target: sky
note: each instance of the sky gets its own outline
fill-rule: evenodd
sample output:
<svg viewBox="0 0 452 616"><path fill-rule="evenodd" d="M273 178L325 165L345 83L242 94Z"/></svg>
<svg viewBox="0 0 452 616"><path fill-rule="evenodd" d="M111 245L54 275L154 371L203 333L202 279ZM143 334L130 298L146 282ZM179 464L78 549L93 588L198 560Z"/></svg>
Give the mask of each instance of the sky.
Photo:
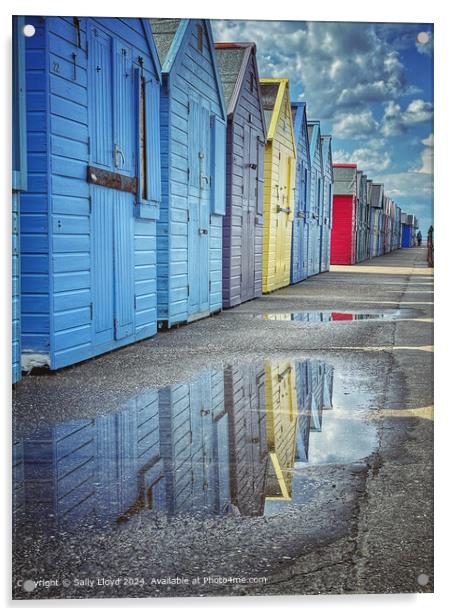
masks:
<svg viewBox="0 0 452 616"><path fill-rule="evenodd" d="M431 24L311 22L281 21L228 21L212 21L215 41L252 41L256 43L260 77L289 77L292 101L306 101L308 118L320 120L323 134L333 134L333 162L355 162L369 178L385 184L385 192L406 212L416 214L424 238L433 218L433 28Z"/></svg>

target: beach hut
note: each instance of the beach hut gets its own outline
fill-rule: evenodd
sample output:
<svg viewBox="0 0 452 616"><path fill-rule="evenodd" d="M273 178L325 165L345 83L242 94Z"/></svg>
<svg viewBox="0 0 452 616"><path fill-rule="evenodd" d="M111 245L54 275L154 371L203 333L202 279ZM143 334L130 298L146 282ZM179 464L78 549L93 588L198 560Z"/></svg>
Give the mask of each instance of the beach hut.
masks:
<svg viewBox="0 0 452 616"><path fill-rule="evenodd" d="M13 16L13 27L12 36L13 40L12 65L12 174L12 384L16 383L21 378L21 316L20 287L20 195L27 187L26 116L25 63L25 37L23 31L25 20L23 16Z"/></svg>
<svg viewBox="0 0 452 616"><path fill-rule="evenodd" d="M294 205L294 214L292 232L291 277L291 284L299 282L307 278L308 274L307 264L308 260L308 236L309 226L307 220L307 215L310 210L310 170L311 166L310 159L310 153L306 112L306 104L302 102L291 104L294 127L294 134L297 152L296 163Z"/></svg>
<svg viewBox="0 0 452 616"><path fill-rule="evenodd" d="M210 21L201 19L150 19L162 68L161 123L162 204L157 229L157 269L158 321L166 327L204 317L222 309L222 227L225 205L226 117L221 80L218 72Z"/></svg>
<svg viewBox="0 0 452 616"><path fill-rule="evenodd" d="M384 199L384 188L383 184L373 182L371 189L371 221L372 233L371 250L372 256L379 256L381 247L381 228L383 221L382 211Z"/></svg>
<svg viewBox="0 0 452 616"><path fill-rule="evenodd" d="M236 506L241 515L248 516L258 516L263 514L265 502L265 481L268 462L268 452L266 426L265 393L265 372L263 363L227 367L224 374L224 384L225 406L228 410L229 430L230 478L231 503Z"/></svg>
<svg viewBox="0 0 452 616"><path fill-rule="evenodd" d="M296 453L296 439L298 415L298 409L296 387L296 375L294 363L285 361L266 362L266 413L267 440L270 460L266 480L266 497L270 500L290 500L292 496L292 483L293 475L291 471L294 465Z"/></svg>
<svg viewBox="0 0 452 616"><path fill-rule="evenodd" d="M228 417L224 399L224 378L223 371L207 370L196 375L187 382L169 386L159 390L160 435L160 447L166 484L166 508L170 515L185 512L216 514L226 513L230 506L230 497Z"/></svg>
<svg viewBox="0 0 452 616"><path fill-rule="evenodd" d="M357 190L357 169L356 164L333 164L334 178L333 215L333 224L331 238L331 264L352 264L356 262L356 226L357 206L356 202Z"/></svg>
<svg viewBox="0 0 452 616"><path fill-rule="evenodd" d="M296 462L308 462L310 428L311 416L310 408L311 404L311 394L308 382L308 361L296 362L295 363L297 400L298 412L298 421L296 439Z"/></svg>
<svg viewBox="0 0 452 616"><path fill-rule="evenodd" d="M365 236L366 226L365 221L366 211L367 193L363 179L364 175L361 170L357 170L357 178L356 182L357 190L356 209L357 207L356 216L356 261L359 262L364 260L365 256Z"/></svg>
<svg viewBox="0 0 452 616"><path fill-rule="evenodd" d="M324 183L323 160L321 136L321 129L319 121L308 121L308 132L310 147L311 168L310 209L308 220L309 227L308 264L308 276L316 275L320 272L321 222L323 216L324 202Z"/></svg>
<svg viewBox="0 0 452 616"><path fill-rule="evenodd" d="M320 272L324 272L329 271L330 265L331 239L332 218L333 196L333 170L332 147L332 137L329 135L321 135L323 170L323 197L324 201L323 208L323 215L320 221Z"/></svg>
<svg viewBox="0 0 452 616"><path fill-rule="evenodd" d="M288 285L290 281L291 247L292 223L294 215L294 193L296 148L290 102L289 80L285 78L276 79L260 79L262 98L267 130L267 142L265 148L264 187L264 223L263 246L263 292L266 293Z"/></svg>
<svg viewBox="0 0 452 616"><path fill-rule="evenodd" d="M370 259L372 255L371 253L372 233L372 228L371 211L372 213L371 202L372 180L366 177L366 258Z"/></svg>
<svg viewBox="0 0 452 616"><path fill-rule="evenodd" d="M262 295L262 256L264 161L266 131L264 113L262 105L256 56L256 47L254 43L216 43L216 57L223 87L227 112L226 202L226 213L223 223L223 307L230 307L258 296Z"/></svg>
<svg viewBox="0 0 452 616"><path fill-rule="evenodd" d="M21 288L22 318L22 365L25 371L35 366L63 367L156 334L156 219L159 213L160 191L159 120L160 67L149 23L141 19L56 17L32 17L25 20L35 28L35 35L26 39L26 70L28 161L28 192L20 195L22 262Z"/></svg>

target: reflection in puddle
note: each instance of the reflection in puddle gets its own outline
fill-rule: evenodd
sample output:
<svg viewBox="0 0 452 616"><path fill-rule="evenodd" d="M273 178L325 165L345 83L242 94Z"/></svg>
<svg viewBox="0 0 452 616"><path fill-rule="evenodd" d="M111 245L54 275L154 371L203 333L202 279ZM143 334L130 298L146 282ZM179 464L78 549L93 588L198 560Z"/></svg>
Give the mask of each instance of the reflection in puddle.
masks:
<svg viewBox="0 0 452 616"><path fill-rule="evenodd" d="M380 319L384 319L389 320L401 318L405 316L411 316L411 310L405 313L401 310L380 313L361 313L349 312L327 311L314 311L287 313L271 313L255 314L255 318L266 320L296 321L305 322L320 322L343 321L359 320Z"/></svg>
<svg viewBox="0 0 452 616"><path fill-rule="evenodd" d="M91 419L80 419L43 427L30 434L16 434L14 449L14 504L16 529L22 524L47 527L60 531L81 524L89 528L121 524L135 518L143 509L173 515L189 512L204 515L236 514L246 516L258 516L273 512L271 503L297 502L301 487L298 469L311 465L354 461L370 454L376 444L375 428L343 403L340 391L333 401L333 368L322 360L272 361L228 367L223 371L206 370L188 381L157 390L151 389L133 398L116 413Z"/></svg>

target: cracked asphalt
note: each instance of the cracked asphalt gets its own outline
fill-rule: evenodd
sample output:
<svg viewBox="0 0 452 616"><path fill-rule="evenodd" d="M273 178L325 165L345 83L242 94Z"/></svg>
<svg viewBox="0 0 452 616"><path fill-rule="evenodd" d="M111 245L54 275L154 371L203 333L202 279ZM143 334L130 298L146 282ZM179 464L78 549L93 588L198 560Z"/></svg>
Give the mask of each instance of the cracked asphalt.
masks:
<svg viewBox="0 0 452 616"><path fill-rule="evenodd" d="M171 517L145 510L126 524L112 528L85 527L61 535L37 528L22 529L14 536L13 596L17 599L248 595L433 592L433 271L427 267L425 248L403 249L352 267L336 266L331 271L211 317L155 336L156 337L53 374L28 375L16 386L14 394L14 425L17 434L29 433L43 426L112 413L131 398L149 389L186 381L201 371L262 361L319 359L334 367L336 400L345 400L354 417L372 427L375 445L362 457L294 468L294 481L301 487L294 500L270 515L243 517L233 512L223 516L179 515ZM400 309L398 318L343 321L309 322L255 318L258 314L321 311L389 314ZM163 584L152 581L170 576L191 579L217 576L238 578L233 582ZM56 585L25 590L23 580L55 580ZM138 579L144 583L108 585L97 580ZM92 587L82 586L74 580L96 580Z"/></svg>

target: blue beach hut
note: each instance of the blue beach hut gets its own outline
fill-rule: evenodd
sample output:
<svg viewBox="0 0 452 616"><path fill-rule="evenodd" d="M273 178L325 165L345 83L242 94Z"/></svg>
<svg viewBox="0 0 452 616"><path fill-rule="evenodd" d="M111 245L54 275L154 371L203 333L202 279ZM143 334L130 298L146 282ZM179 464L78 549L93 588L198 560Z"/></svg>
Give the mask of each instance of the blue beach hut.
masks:
<svg viewBox="0 0 452 616"><path fill-rule="evenodd" d="M34 366L63 367L156 334L156 219L159 213L160 189L159 116L160 67L149 22L143 19L62 17L32 17L25 20L35 27L35 35L26 39L27 133L28 141L28 192L21 195L21 234L22 256L21 294L22 310L22 367L27 370Z"/></svg>
<svg viewBox="0 0 452 616"><path fill-rule="evenodd" d="M166 327L207 316L222 309L222 227L225 205L226 115L221 81L217 67L210 21L201 19L150 19L162 67L161 118L162 199L160 220L157 225L158 240L157 265L158 319Z"/></svg>
<svg viewBox="0 0 452 616"><path fill-rule="evenodd" d="M230 506L230 497L228 412L225 407L223 371L207 370L194 376L190 381L166 387L159 391L160 434L160 448L166 485L166 509L169 515L185 512L216 514L226 513Z"/></svg>
<svg viewBox="0 0 452 616"><path fill-rule="evenodd" d="M12 95L12 208L12 383L16 383L21 377L21 364L20 360L21 350L20 337L21 333L20 300L20 195L27 187L26 127L25 86L25 38L23 31L25 21L23 16L13 16Z"/></svg>
<svg viewBox="0 0 452 616"><path fill-rule="evenodd" d="M323 163L320 122L318 121L308 121L308 132L310 147L311 171L310 194L310 204L309 213L307 219L309 225L308 254L308 276L317 275L320 271L320 223L323 212L323 193L324 189L323 182Z"/></svg>
<svg viewBox="0 0 452 616"><path fill-rule="evenodd" d="M320 272L324 272L329 271L330 267L331 241L332 216L333 196L333 183L334 179L333 172L332 145L332 137L329 135L321 135L322 154L323 166L323 208L322 217L320 221Z"/></svg>
<svg viewBox="0 0 452 616"><path fill-rule="evenodd" d="M297 150L296 167L294 217L292 234L291 273L291 284L297 283L307 278L308 274L308 239L309 227L307 216L310 210L310 175L311 171L310 152L306 111L306 106L304 102L291 104L294 127L294 136Z"/></svg>

